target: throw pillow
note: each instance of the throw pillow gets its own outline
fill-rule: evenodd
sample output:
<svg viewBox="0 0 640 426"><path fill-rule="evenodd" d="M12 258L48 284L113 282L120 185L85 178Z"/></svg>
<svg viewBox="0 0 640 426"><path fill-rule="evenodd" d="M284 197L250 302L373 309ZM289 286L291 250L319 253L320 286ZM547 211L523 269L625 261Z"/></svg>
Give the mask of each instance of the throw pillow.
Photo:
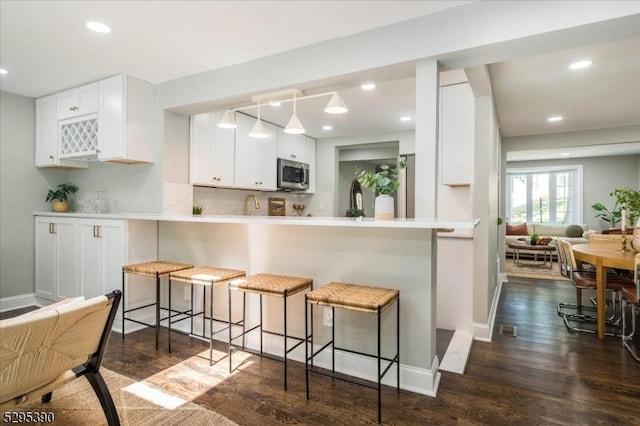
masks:
<svg viewBox="0 0 640 426"><path fill-rule="evenodd" d="M526 222L516 225L512 225L508 223L506 225L506 235L523 235L527 236L529 235Z"/></svg>
<svg viewBox="0 0 640 426"><path fill-rule="evenodd" d="M566 228L565 233L566 237L576 238L581 237L584 232L583 228L581 226L577 225L570 225Z"/></svg>

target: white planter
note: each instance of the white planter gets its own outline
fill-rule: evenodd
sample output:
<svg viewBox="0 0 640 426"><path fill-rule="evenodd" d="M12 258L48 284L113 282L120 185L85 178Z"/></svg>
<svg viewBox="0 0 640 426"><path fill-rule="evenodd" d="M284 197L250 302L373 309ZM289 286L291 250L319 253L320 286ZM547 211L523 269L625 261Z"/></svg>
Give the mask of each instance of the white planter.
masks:
<svg viewBox="0 0 640 426"><path fill-rule="evenodd" d="M375 200L375 214L374 216L376 220L389 220L394 218L394 199L390 195L384 194L376 197Z"/></svg>

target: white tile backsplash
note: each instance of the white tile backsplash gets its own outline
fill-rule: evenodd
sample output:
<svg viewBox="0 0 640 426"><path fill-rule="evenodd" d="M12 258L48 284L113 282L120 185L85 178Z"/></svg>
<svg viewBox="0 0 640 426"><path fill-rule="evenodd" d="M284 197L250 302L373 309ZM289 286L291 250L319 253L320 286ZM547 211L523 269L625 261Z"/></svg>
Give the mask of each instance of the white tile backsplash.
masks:
<svg viewBox="0 0 640 426"><path fill-rule="evenodd" d="M314 194L306 194L282 192L268 192L244 190L216 188L193 186L193 203L202 206L204 215L239 215L243 214L243 205L245 197L250 194L254 195L258 198L260 205L260 209L255 210L253 201L249 201L249 213L253 216L268 216L268 200L270 197L277 198L284 198L286 201L285 211L287 216L295 216L296 213L292 206L295 203L304 204L306 207L302 213L303 217L309 214L316 216L327 216L327 213L319 212L313 202Z"/></svg>

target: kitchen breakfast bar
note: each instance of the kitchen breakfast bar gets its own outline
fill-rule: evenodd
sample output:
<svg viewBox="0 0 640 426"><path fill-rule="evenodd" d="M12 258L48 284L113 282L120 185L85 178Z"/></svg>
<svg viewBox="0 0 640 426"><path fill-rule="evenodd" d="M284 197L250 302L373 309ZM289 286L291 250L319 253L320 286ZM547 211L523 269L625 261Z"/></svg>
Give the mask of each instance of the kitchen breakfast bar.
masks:
<svg viewBox="0 0 640 426"><path fill-rule="evenodd" d="M79 223L79 288L84 288L83 282L90 281L94 269L107 278L103 287L94 292L121 288L121 268L124 264L158 259L241 270L248 274L266 273L313 278L313 289L331 282L353 283L399 290L401 306L400 329L400 386L404 389L429 395L436 395L440 376L435 351L436 286L435 253L437 232L460 231L472 234L478 220L399 219L384 221L365 219L317 217L219 216L175 215L134 213L98 214L35 212L37 229L39 222L76 219ZM376 327L373 316L335 310L336 318L329 318L321 308L314 311L314 342L325 342L331 328L326 325L333 321L339 322L335 341L366 353L375 353L375 339L370 338ZM83 267L82 256L92 251L91 242L83 244L82 223L92 224L92 237L103 237L122 246L122 253L108 260L114 250L105 249L101 257L105 260L103 269ZM375 373L374 362L357 354L336 352L336 370L352 375L372 380ZM127 282L127 306L142 305L156 297L153 283L131 277ZM288 303L289 335L304 336L304 292L292 296ZM263 305L265 329L282 330L282 300L265 298ZM382 332L388 339L382 342L382 353L392 353L395 346L395 313L382 317ZM197 292L191 297L185 284L184 290L172 287L173 305L187 307L190 303L202 304ZM213 295L215 316L225 318L228 313L226 288L216 288ZM247 324L258 323L259 301L249 295L247 299ZM264 335L264 351L281 356L282 339ZM303 345L289 354L289 359L304 362L304 350ZM252 349L259 347L259 333L247 337L246 346ZM116 238L109 234L108 226L119 223L123 236ZM395 387L396 375L392 368L382 381ZM329 352L326 358L317 357L318 366L330 366ZM162 306L166 308L167 284L162 282ZM143 309L138 312L147 320L152 316L152 311ZM166 340L161 338L160 351L166 348ZM136 328L127 324L126 333ZM121 323L116 322L114 329L121 329Z"/></svg>

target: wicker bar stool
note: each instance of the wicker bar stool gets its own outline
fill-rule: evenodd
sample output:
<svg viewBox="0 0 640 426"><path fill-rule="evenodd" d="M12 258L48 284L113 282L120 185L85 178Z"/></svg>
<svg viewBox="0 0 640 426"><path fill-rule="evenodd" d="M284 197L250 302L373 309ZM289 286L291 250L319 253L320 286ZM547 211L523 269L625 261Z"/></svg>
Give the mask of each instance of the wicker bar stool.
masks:
<svg viewBox="0 0 640 426"><path fill-rule="evenodd" d="M308 351L309 344L305 344L305 358L306 392L307 400L310 396L309 389L309 371L314 372L360 385L377 389L378 405L378 423L381 423L381 380L395 362L397 366L397 387L398 393L400 388L400 365L399 361L400 349L400 320L399 291L395 290L361 285L332 282L305 295L305 333L311 346L311 355ZM335 320L335 308L375 314L377 318L377 354L373 355L335 346L335 322L333 324L330 341L314 352L313 337L313 305L331 306L332 316ZM336 376L335 365L335 349L364 356L376 358L377 362L377 385L373 386L341 376ZM384 358L381 353L381 314L395 302L397 314L396 325L396 354L391 358ZM313 359L329 346L332 346L332 366L331 373L313 367ZM386 368L382 371L382 359L388 362ZM311 320L311 330L308 329L308 320L309 316ZM311 307L310 317L307 311L307 306Z"/></svg>
<svg viewBox="0 0 640 426"><path fill-rule="evenodd" d="M152 261L142 263L126 265L122 266L122 337L124 340L125 334L125 324L126 320L150 327L156 328L156 351L158 348L159 332L160 322L166 318L160 318L160 278L167 276L172 272L193 267L193 265L168 261ZM142 306L126 310L125 287L126 287L125 278L126 274L154 277L156 281L156 293L155 302ZM155 324L150 324L131 318L127 318L126 314L146 307L155 306Z"/></svg>
<svg viewBox="0 0 640 426"><path fill-rule="evenodd" d="M309 278L298 277L260 273L241 279L230 280L228 289L229 297L229 372L233 371L232 362L233 340L242 337L243 341L242 347L244 350L244 336L254 330L260 329L260 356L264 356L263 349L263 333L282 336L284 340L283 360L284 364L284 389L287 390L287 376L288 354L303 343L305 339L288 335L287 318L287 298L306 289L312 289L313 280ZM244 311L242 320L239 325L242 325L242 333L232 336L232 326L239 323L232 323L231 296L231 291L242 291L244 296L248 293L255 293L260 295L260 320L259 324L247 330L245 322ZM269 296L282 298L284 303L283 310L284 321L283 328L283 334L263 329L262 296ZM289 338L298 342L289 348L288 343Z"/></svg>
<svg viewBox="0 0 640 426"><path fill-rule="evenodd" d="M213 289L214 285L226 284L228 280L245 276L245 271L208 266L200 266L192 268L180 270L169 274L169 290L168 301L169 317L168 326L169 330L168 342L169 352L171 352L171 329L172 323L180 322L187 319L191 319L190 330L190 335L194 335L193 330L193 317L202 315L202 338L206 338L205 333L205 326L207 318L206 311L206 289L210 288L210 298L209 323L210 333L208 338L210 346L209 351L209 357L210 365L213 365L213 339L214 335L224 331L229 326L226 320L218 320L213 318ZM171 291L173 282L179 282L191 284L191 301L190 308L186 311L175 311L172 307L172 298ZM203 302L201 312L194 312L193 305L194 285L202 286ZM226 323L227 327L214 332L213 327L213 321ZM173 321L173 316L180 316L182 317ZM176 314L172 315L174 311Z"/></svg>

